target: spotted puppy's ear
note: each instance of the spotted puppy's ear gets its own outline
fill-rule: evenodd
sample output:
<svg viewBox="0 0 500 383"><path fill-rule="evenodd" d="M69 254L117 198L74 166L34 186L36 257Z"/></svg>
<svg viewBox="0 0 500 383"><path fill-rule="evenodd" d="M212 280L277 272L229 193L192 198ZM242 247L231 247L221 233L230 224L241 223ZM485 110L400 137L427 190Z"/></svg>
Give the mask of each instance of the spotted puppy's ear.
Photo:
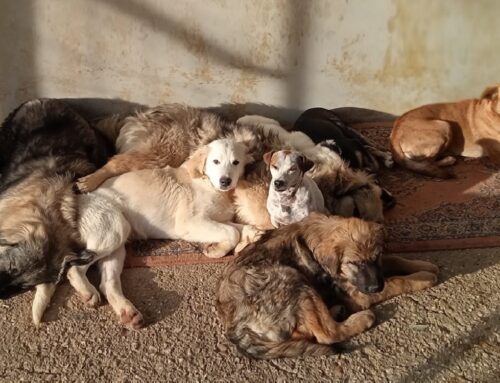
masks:
<svg viewBox="0 0 500 383"><path fill-rule="evenodd" d="M197 149L189 158L185 163L184 161L183 167L185 167L189 174L193 178L201 178L204 174L205 164L208 153L208 148L206 145Z"/></svg>
<svg viewBox="0 0 500 383"><path fill-rule="evenodd" d="M310 160L306 157L304 155L300 155L298 159L298 165L302 172L304 173L311 169L314 165L314 162Z"/></svg>
<svg viewBox="0 0 500 383"><path fill-rule="evenodd" d="M274 155L275 151L271 151L264 154L263 159L267 166L270 166L272 157Z"/></svg>

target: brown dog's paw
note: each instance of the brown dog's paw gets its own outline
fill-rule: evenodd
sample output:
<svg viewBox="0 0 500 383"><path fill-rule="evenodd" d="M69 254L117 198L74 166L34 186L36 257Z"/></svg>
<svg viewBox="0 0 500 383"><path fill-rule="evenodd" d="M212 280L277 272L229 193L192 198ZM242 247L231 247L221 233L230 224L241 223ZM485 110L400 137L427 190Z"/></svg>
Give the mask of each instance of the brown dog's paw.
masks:
<svg viewBox="0 0 500 383"><path fill-rule="evenodd" d="M411 279L412 290L415 291L422 290L436 285L438 281L438 277L437 277L436 273L431 272L427 271L421 271L410 275Z"/></svg>
<svg viewBox="0 0 500 383"><path fill-rule="evenodd" d="M144 320L142 314L136 309L132 307L125 309L125 308L121 310L120 317L120 322L128 327L132 329L137 330L143 327L144 325Z"/></svg>
<svg viewBox="0 0 500 383"><path fill-rule="evenodd" d="M91 175L90 175L83 177L79 178L73 186L73 190L77 193L88 193L96 189L99 185L99 184L94 181L95 179L96 178Z"/></svg>
<svg viewBox="0 0 500 383"><path fill-rule="evenodd" d="M355 326L359 332L365 331L372 327L375 323L376 318L375 313L371 310L364 310L353 314L346 320L350 322L349 326Z"/></svg>
<svg viewBox="0 0 500 383"><path fill-rule="evenodd" d="M439 272L439 267L436 265L430 262L424 261L419 261L419 266L421 270L422 271L426 271L431 273L438 274Z"/></svg>

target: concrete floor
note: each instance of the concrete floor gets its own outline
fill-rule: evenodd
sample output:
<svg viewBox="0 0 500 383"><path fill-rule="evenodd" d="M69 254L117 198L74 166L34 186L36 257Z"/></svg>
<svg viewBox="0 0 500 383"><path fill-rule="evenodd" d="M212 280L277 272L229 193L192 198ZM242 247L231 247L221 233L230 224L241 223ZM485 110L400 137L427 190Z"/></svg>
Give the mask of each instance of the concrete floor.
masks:
<svg viewBox="0 0 500 383"><path fill-rule="evenodd" d="M107 304L96 310L84 308L67 284L60 287L40 329L35 329L30 320L32 292L0 303L0 319L2 334L0 345L0 382L30 381L147 382L167 381L186 382L208 381L213 382L287 382L294 381L381 382L500 382L500 259L499 248L466 251L430 253L415 255L436 262L442 269L439 285L426 291L393 299L376 308L379 325L351 341L363 346L360 350L332 357L308 358L293 360L255 361L239 355L225 339L214 306L214 291L216 282L224 265L183 266L159 269L127 269L123 276L125 293L143 313L149 322L147 327L139 331L128 331L120 326Z"/></svg>

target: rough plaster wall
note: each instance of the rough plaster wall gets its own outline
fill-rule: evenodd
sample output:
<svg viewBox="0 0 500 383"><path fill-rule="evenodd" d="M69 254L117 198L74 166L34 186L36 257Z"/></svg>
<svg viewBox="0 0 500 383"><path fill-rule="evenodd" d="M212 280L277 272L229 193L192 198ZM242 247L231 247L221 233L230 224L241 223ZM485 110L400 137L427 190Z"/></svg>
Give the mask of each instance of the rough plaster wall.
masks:
<svg viewBox="0 0 500 383"><path fill-rule="evenodd" d="M418 104L477 96L485 86L500 81L499 27L500 2L493 0L418 1L362 0L244 0L50 0L0 0L2 8L0 16L0 112L3 116L20 101L33 96L62 97L115 97L148 104L176 101L205 106L226 102L261 102L294 110L314 106L337 107L351 105L398 113Z"/></svg>

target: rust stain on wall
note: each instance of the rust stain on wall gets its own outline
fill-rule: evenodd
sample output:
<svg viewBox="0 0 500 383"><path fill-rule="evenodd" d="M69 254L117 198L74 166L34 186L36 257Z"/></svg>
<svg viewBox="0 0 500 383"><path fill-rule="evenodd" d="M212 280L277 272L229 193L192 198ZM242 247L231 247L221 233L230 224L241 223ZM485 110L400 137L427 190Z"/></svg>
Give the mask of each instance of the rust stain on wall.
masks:
<svg viewBox="0 0 500 383"><path fill-rule="evenodd" d="M428 2L428 7L423 7L421 2L398 1L394 1L395 13L392 18L388 21L388 29L390 36L390 42L384 58L384 63L382 69L376 73L376 78L382 82L392 81L394 79L419 78L429 73L429 71L433 66L433 62L441 60L440 52L433 50L430 44L429 27L429 18L431 15L433 24L442 14L442 7L436 2Z"/></svg>

